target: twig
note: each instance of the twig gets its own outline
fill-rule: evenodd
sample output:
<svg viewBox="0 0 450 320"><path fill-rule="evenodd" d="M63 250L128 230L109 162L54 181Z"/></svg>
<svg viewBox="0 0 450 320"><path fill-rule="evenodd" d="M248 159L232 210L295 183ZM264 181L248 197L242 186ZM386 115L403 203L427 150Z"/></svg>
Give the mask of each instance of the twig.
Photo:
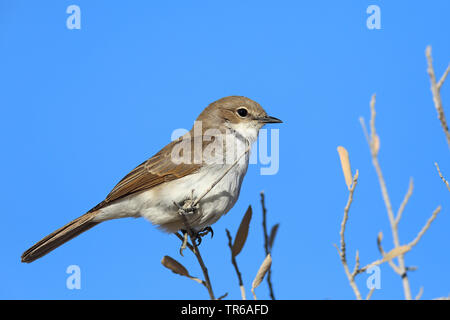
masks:
<svg viewBox="0 0 450 320"><path fill-rule="evenodd" d="M441 179L447 187L447 188L450 192L450 186L449 182L445 179L440 170L439 166L436 161L435 164L435 165L437 169L439 175Z"/></svg>
<svg viewBox="0 0 450 320"><path fill-rule="evenodd" d="M226 293L221 296L216 299L218 300L222 300L229 295L227 294L229 293Z"/></svg>
<svg viewBox="0 0 450 320"><path fill-rule="evenodd" d="M211 300L215 300L215 298L212 287L207 268L205 265L199 250L196 244L192 230L188 223L187 219L183 211L181 214L180 214L184 221L184 224L191 240L191 244L187 243L188 248L194 253L201 268L205 279L205 286L207 289ZM183 237L177 233L175 233L180 239L184 244L184 237Z"/></svg>
<svg viewBox="0 0 450 320"><path fill-rule="evenodd" d="M400 246L397 224L394 216L391 203L384 178L377 158L379 149L375 149L375 139L379 139L376 134L375 123L375 117L376 113L375 111L376 95L373 95L371 101L370 105L371 111L371 118L370 122L371 126L371 139L369 145L372 157L372 162L377 174L380 186L383 199L386 207L389 220L393 237L394 245L395 248ZM408 278L406 272L405 265L404 256L398 256L398 265L399 269L402 273L402 281L404 289L405 298L409 300L411 299L411 292ZM379 140L378 143L379 146Z"/></svg>
<svg viewBox="0 0 450 320"><path fill-rule="evenodd" d="M269 253L268 242L267 222L267 210L265 206L265 195L263 191L262 190L260 194L261 198L261 202L263 219L262 220L263 229L264 243L264 247L266 255Z"/></svg>
<svg viewBox="0 0 450 320"><path fill-rule="evenodd" d="M355 277L359 268L359 255L357 252L356 259L356 263L353 272L350 272L347 261L346 255L345 232L346 228L346 224L348 220L348 213L352 203L353 199L353 195L358 181L358 176L359 174L357 170L353 178L353 182L349 190L349 194L348 198L347 203L344 209L344 216L341 224L340 235L340 249L336 246L339 255L343 266L351 287L353 290L355 295L358 300L362 300L361 294L355 282Z"/></svg>
<svg viewBox="0 0 450 320"><path fill-rule="evenodd" d="M424 290L424 289L425 288L421 287L418 293L415 298L415 300L420 300L423 294Z"/></svg>
<svg viewBox="0 0 450 320"><path fill-rule="evenodd" d="M366 300L370 300L372 296L374 291L375 291L375 287L372 287L372 288L369 292L366 298Z"/></svg>
<svg viewBox="0 0 450 320"><path fill-rule="evenodd" d="M411 179L408 191L403 201L395 218L386 185L378 159L378 155L380 143L379 138L375 130L375 119L376 113L375 109L376 97L377 96L373 95L370 103L371 113L371 118L370 123L371 131L369 145L372 157L372 162L377 174L383 199L385 204L391 228L394 245L394 250L400 250L405 247L404 252L397 255L398 265L390 263L391 267L401 276L404 291L405 299L410 300L412 299L411 290L407 273L408 269L405 264L404 254L417 244L423 235L428 229L432 222L440 211L440 207L437 208L414 240L405 246L401 246L400 243L398 231L398 225L403 213L405 207L413 191L413 185ZM381 246L381 239L379 235L378 246L384 260L385 258L384 252ZM365 136L368 136L363 119L361 122Z"/></svg>
<svg viewBox="0 0 450 320"><path fill-rule="evenodd" d="M380 232L377 238L377 245L381 255L384 258L386 254L381 244L383 236L382 232ZM395 264L393 260L389 260L388 262L389 264L396 273L400 275L402 272L399 267Z"/></svg>
<svg viewBox="0 0 450 320"><path fill-rule="evenodd" d="M349 282L358 300L362 300L361 294L355 282L355 278L358 274L362 273L375 266L388 262L396 272L402 276L402 279L406 277L406 271L412 269L396 265L392 260L395 258L399 259L403 258L405 253L409 251L416 245L423 235L428 229L440 210L440 207L438 207L414 240L407 245L395 245L394 249L385 254L381 244L383 234L380 232L377 238L377 244L382 258L371 263L361 268L360 263L359 252L356 250L355 265L351 273L348 264L346 254L345 231L349 216L350 207L353 201L353 196L358 180L358 169L352 179L351 172L350 163L347 150L340 146L338 150L344 175L349 192L348 200L344 210L344 214L340 231L340 248L335 244ZM371 137L368 141L371 148L371 153L377 165L377 156L379 149L379 139L375 132L375 123L374 118L376 113L374 107L375 101L373 96L371 104L372 111L371 130ZM411 179L408 191L400 207L396 218L395 219L392 210L390 211L391 223L392 229L396 232L398 223L413 191L413 184ZM373 287L365 299L370 299L373 293ZM365 124L362 119L361 124L365 130ZM382 194L387 196L387 190ZM392 208L389 202L388 208ZM381 169L377 172L381 173Z"/></svg>
<svg viewBox="0 0 450 320"><path fill-rule="evenodd" d="M438 214L441 210L441 206L438 206L434 211L432 214L432 215L427 221L423 228L422 228L418 234L415 239L408 244L411 248L415 246L420 240L425 233L429 228L431 224L436 218Z"/></svg>
<svg viewBox="0 0 450 320"><path fill-rule="evenodd" d="M245 289L243 283L242 276L238 267L235 257L235 255L231 254L231 257L232 263L235 269L236 273L238 277L239 285L241 293L242 299L242 300L246 300L246 296ZM226 233L228 238L228 245L231 251L232 252L232 246L233 247L231 234L230 233L228 229L226 229Z"/></svg>
<svg viewBox="0 0 450 320"><path fill-rule="evenodd" d="M264 242L264 247L266 256L272 252L269 251L271 251L269 247L269 238L267 230L267 220L266 218L267 214L267 210L265 206L265 195L263 191L260 193L261 197L261 203L263 216L263 220L262 222L263 226ZM269 289L269 293L272 300L276 300L275 299L272 282L271 279L272 272L271 271L271 267L270 267L267 274L267 281Z"/></svg>
<svg viewBox="0 0 450 320"><path fill-rule="evenodd" d="M426 49L426 56L428 64L427 70L430 78L432 95L433 95L433 100L436 110L438 114L438 118L444 131L449 148L450 148L450 134L446 119L443 108L440 94L440 90L444 82L450 71L450 64L447 68L440 80L437 82L432 62L432 57L431 52L432 50L430 45Z"/></svg>
<svg viewBox="0 0 450 320"><path fill-rule="evenodd" d="M409 187L407 193L404 198L397 213L395 220L395 223L397 226L400 221L404 210L412 194L414 186L413 181L413 180L411 177Z"/></svg>

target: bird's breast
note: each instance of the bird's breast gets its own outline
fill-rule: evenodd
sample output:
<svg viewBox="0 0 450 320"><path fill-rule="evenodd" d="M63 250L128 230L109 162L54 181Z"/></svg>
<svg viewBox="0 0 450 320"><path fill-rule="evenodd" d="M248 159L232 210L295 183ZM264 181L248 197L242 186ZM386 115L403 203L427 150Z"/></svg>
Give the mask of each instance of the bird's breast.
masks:
<svg viewBox="0 0 450 320"><path fill-rule="evenodd" d="M176 203L182 206L186 200L196 200L201 198L197 212L189 217L190 226L199 229L211 225L232 208L238 199L243 179L247 171L249 158L249 152L239 158L244 153L239 151L233 160L222 163L205 163L197 172L161 184L143 192L131 195L114 203L103 209L99 219L112 219L122 217L132 217L141 216L169 232L175 232L183 227ZM242 145L237 149L244 150Z"/></svg>
<svg viewBox="0 0 450 320"><path fill-rule="evenodd" d="M196 173L166 183L143 193L140 197L142 206L139 211L141 216L145 217L153 223L159 225L168 231L173 232L180 229L180 218L175 202L181 205L188 199L197 199L201 198L198 211L189 218L191 226L200 229L215 223L218 219L232 208L238 199L243 179L247 171L248 165L248 156L241 159L236 165L228 164L223 164L205 165Z"/></svg>

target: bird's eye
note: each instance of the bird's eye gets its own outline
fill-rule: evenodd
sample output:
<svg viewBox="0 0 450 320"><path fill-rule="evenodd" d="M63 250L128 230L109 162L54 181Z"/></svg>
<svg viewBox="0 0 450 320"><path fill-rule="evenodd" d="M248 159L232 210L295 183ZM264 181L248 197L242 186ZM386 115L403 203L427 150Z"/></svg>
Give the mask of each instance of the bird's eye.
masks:
<svg viewBox="0 0 450 320"><path fill-rule="evenodd" d="M237 108L237 112L240 117L245 117L249 114L248 113L247 109L243 108L239 108L238 110Z"/></svg>

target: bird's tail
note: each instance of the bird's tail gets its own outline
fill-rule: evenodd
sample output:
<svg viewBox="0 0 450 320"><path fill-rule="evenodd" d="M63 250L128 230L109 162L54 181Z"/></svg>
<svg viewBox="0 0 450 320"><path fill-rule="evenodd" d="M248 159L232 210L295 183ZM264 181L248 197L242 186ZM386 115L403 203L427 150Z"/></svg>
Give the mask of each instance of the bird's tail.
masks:
<svg viewBox="0 0 450 320"><path fill-rule="evenodd" d="M29 263L45 255L61 245L98 224L98 221L92 221L97 212L95 211L91 211L70 222L47 236L35 244L30 248L23 253L21 259L22 262Z"/></svg>

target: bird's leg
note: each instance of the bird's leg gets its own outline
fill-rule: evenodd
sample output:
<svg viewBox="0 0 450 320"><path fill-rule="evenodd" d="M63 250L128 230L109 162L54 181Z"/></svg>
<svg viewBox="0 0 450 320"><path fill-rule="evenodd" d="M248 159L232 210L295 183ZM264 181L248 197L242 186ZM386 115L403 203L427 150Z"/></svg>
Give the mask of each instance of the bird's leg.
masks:
<svg viewBox="0 0 450 320"><path fill-rule="evenodd" d="M197 233L191 228L188 221L187 216L196 213L199 205L193 206L194 201L192 198L184 201L183 205L178 204L174 200L174 204L178 209L178 214L182 217L184 226L185 226L185 231L183 228L181 231L183 234L183 240L182 244L180 248L180 253L183 257L183 251L187 246L189 235L193 239L197 240L198 236ZM192 190L192 197L194 190Z"/></svg>
<svg viewBox="0 0 450 320"><path fill-rule="evenodd" d="M188 232L184 230L181 230L181 231L183 235L183 239L182 244L180 248L180 255L184 256L183 253L183 252L187 245L188 241Z"/></svg>
<svg viewBox="0 0 450 320"><path fill-rule="evenodd" d="M191 192L191 197L183 202L183 206L175 202L174 203L178 210L179 215L183 218L183 222L185 226L186 230L181 230L183 234L183 242L180 248L180 254L183 255L182 252L186 247L188 239L188 235L195 241L196 247L200 245L202 241L202 237L211 232L211 238L213 237L214 233L211 227L209 226L205 228L198 232L189 226L187 215L191 215L197 213L199 208L199 203L195 204L194 195L194 188Z"/></svg>

